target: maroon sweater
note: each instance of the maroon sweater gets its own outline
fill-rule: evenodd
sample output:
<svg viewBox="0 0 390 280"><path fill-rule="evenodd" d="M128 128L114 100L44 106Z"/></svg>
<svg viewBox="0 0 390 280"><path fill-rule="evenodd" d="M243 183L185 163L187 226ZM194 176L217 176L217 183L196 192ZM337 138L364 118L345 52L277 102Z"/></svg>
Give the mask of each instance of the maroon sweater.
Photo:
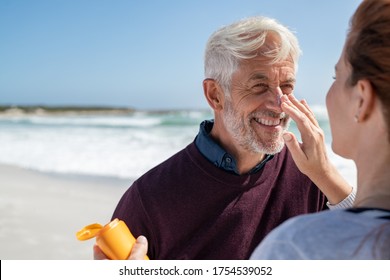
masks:
<svg viewBox="0 0 390 280"><path fill-rule="evenodd" d="M301 214L315 212L326 209L326 198L309 179L299 171L286 148L265 164L264 168L257 173L240 176L223 171L204 158L193 143L169 159L152 169L134 182L121 199L112 217L124 220L134 235L145 235L149 242L148 256L152 259L248 259L257 245L270 231L288 218Z"/></svg>

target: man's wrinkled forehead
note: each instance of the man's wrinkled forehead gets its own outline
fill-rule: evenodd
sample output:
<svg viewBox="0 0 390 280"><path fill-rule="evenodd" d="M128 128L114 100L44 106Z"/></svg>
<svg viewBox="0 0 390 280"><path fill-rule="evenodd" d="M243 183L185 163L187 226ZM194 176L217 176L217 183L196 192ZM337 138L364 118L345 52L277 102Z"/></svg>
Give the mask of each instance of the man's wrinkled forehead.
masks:
<svg viewBox="0 0 390 280"><path fill-rule="evenodd" d="M238 68L236 72L235 70L234 76L239 75L237 76L245 77L249 82L255 80L260 80L272 82L284 82L295 83L296 76L294 64L292 59L287 59L283 61L279 62L272 62L273 59L262 56L258 56L252 59L242 60Z"/></svg>
<svg viewBox="0 0 390 280"><path fill-rule="evenodd" d="M296 66L293 59L291 55L280 61L275 61L274 57L270 57L262 54L261 53L257 55L257 56L250 59L243 59L239 62L237 71L241 68L245 68L247 67L252 68L257 67L255 68L270 69L279 69L281 70L295 73Z"/></svg>

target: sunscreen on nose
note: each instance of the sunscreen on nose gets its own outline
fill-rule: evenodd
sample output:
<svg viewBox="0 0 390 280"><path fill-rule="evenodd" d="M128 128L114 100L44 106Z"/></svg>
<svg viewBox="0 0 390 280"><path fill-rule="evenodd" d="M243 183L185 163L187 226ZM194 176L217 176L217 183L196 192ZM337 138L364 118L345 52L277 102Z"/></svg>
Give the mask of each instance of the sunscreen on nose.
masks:
<svg viewBox="0 0 390 280"><path fill-rule="evenodd" d="M281 96L283 95L277 95L277 103L280 108L282 102L281 101Z"/></svg>
<svg viewBox="0 0 390 280"><path fill-rule="evenodd" d="M99 247L108 258L114 260L126 260L130 256L131 250L133 246L136 241L135 237L133 236L127 226L123 221L118 219L114 219L114 220L104 226L96 223L88 225L76 233L77 240L83 241L96 237L96 242ZM145 260L149 259L146 255Z"/></svg>

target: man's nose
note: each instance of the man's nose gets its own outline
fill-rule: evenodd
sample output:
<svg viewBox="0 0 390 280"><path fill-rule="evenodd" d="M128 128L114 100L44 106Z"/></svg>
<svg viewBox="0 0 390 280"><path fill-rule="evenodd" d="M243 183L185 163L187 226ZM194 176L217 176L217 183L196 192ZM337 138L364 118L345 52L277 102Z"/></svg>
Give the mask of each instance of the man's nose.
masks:
<svg viewBox="0 0 390 280"><path fill-rule="evenodd" d="M269 93L269 106L271 106L275 111L282 112L281 107L281 98L283 95L283 93L280 87L274 87L273 89L272 87Z"/></svg>

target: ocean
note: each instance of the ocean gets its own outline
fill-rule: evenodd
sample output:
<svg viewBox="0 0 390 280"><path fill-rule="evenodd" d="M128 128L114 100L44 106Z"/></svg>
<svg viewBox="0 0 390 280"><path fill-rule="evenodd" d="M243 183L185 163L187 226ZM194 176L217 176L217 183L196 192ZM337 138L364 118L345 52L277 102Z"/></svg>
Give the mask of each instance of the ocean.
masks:
<svg viewBox="0 0 390 280"><path fill-rule="evenodd" d="M203 120L212 118L212 112L208 110L176 110L163 112L143 111L136 111L125 114L106 114L96 113L80 114L76 113L46 114L41 111L35 114L22 114L18 113L0 114L0 163L12 165L33 170L64 175L75 175L105 177L133 180L189 144L195 137L199 129L199 125ZM329 156L340 171L351 184L356 184L355 178L356 174L353 163L334 154L331 150L331 135L325 106L313 106L313 110L325 134ZM295 125L292 121L290 128L295 134L299 135Z"/></svg>

